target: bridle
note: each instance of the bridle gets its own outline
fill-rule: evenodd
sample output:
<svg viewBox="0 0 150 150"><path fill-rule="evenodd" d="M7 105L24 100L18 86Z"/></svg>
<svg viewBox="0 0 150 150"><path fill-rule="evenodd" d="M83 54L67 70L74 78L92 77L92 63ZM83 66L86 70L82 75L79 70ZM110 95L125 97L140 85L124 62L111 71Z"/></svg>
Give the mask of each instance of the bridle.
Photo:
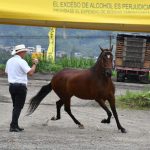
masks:
<svg viewBox="0 0 150 150"><path fill-rule="evenodd" d="M105 50L101 52L103 53L100 54L99 60L103 69L102 71L102 75L103 74L107 76L111 76L112 72L112 65L107 64L107 62L108 64L111 58L111 62L113 58L111 57L113 57L111 51L109 50ZM112 62L110 63L112 64Z"/></svg>

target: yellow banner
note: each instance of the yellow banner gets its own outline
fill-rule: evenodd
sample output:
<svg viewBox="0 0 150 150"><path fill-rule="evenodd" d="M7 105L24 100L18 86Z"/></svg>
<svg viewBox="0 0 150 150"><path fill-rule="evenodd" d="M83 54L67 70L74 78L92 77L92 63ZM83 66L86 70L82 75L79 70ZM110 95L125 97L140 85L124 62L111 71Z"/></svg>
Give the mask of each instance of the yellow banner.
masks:
<svg viewBox="0 0 150 150"><path fill-rule="evenodd" d="M48 35L49 37L49 46L47 52L47 59L52 61L54 64L55 60L55 33L56 35L55 31L56 33L56 28L52 27L51 27Z"/></svg>
<svg viewBox="0 0 150 150"><path fill-rule="evenodd" d="M70 28L91 29L112 30L129 31L150 32L150 0L119 0L1 0L0 5L0 23L13 24L28 25L43 26L66 27Z"/></svg>

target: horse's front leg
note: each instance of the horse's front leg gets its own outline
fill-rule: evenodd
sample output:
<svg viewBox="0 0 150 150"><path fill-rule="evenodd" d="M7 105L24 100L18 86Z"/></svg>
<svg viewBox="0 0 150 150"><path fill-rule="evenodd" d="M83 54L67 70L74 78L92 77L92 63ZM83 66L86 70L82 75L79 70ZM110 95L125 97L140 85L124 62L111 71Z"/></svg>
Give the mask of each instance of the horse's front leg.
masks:
<svg viewBox="0 0 150 150"><path fill-rule="evenodd" d="M125 128L122 127L119 121L118 116L116 109L115 102L115 98L113 95L111 99L108 99L108 100L110 104L111 109L115 118L118 129L121 130L122 133L126 133L127 132Z"/></svg>
<svg viewBox="0 0 150 150"><path fill-rule="evenodd" d="M54 116L50 119L52 120L59 120L61 117L60 111L62 106L64 105L62 104L64 104L62 100L60 98L60 100L56 102L56 106L57 112L56 117Z"/></svg>
<svg viewBox="0 0 150 150"><path fill-rule="evenodd" d="M96 100L101 107L105 110L108 116L108 118L106 119L104 119L100 122L103 123L110 123L110 121L112 114L108 108L105 103L102 99L97 99L99 100Z"/></svg>

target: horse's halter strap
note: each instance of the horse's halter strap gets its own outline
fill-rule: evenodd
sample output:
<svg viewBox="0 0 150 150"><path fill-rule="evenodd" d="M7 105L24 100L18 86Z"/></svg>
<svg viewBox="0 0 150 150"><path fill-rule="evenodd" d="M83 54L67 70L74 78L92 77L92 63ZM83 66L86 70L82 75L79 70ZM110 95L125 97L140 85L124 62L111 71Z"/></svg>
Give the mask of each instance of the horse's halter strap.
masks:
<svg viewBox="0 0 150 150"><path fill-rule="evenodd" d="M104 65L105 61L104 63L105 59L104 61L105 57L104 59L105 56L106 58L107 59L111 59L112 54L110 50L106 50L102 52L99 58L99 60L102 65L101 65L103 69L102 74L105 74L106 69L112 69L112 65L111 67L107 67ZM108 54L107 55L107 53L108 53ZM106 61L107 61L108 60L106 60Z"/></svg>
<svg viewBox="0 0 150 150"><path fill-rule="evenodd" d="M105 51L101 53L100 58L99 58L101 63L104 64L104 56L105 58L105 54L106 56L106 59L111 59L112 53L109 51ZM109 68L111 67L105 67L103 64L103 68L106 69L111 69L113 67ZM110 53L111 54L107 54L107 56L106 53Z"/></svg>

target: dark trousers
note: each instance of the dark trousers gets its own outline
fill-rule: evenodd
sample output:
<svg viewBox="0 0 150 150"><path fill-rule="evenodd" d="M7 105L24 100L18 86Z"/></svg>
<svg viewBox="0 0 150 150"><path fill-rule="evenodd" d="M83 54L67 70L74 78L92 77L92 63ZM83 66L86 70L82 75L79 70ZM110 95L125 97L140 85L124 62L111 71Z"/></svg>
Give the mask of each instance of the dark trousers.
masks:
<svg viewBox="0 0 150 150"><path fill-rule="evenodd" d="M13 106L12 116L12 120L10 126L11 127L18 127L18 121L21 111L24 106L25 101L26 97L27 91L26 85L17 83L12 83L14 84L10 84L9 87L9 91L11 95Z"/></svg>

